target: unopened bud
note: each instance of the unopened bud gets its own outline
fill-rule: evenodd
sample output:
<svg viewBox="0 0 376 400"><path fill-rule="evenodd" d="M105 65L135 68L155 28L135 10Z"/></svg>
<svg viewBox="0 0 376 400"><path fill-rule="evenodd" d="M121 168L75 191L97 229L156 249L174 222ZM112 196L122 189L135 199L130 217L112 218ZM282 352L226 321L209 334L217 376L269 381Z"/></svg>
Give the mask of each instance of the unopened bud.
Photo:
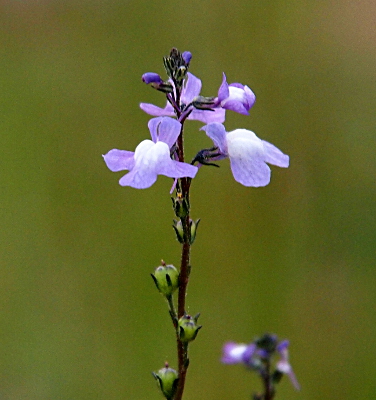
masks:
<svg viewBox="0 0 376 400"><path fill-rule="evenodd" d="M173 227L178 241L182 244L184 243L184 232L181 220L178 221L174 219L172 227Z"/></svg>
<svg viewBox="0 0 376 400"><path fill-rule="evenodd" d="M188 65L189 67L189 64L191 60L192 56L191 52L187 51L185 51L182 53L182 57L187 67Z"/></svg>
<svg viewBox="0 0 376 400"><path fill-rule="evenodd" d="M160 76L156 73L149 72L142 75L142 81L147 84L149 84L155 89L164 93L169 93L173 92L173 88L170 82L164 82Z"/></svg>
<svg viewBox="0 0 376 400"><path fill-rule="evenodd" d="M196 337L198 333L198 332L202 327L201 325L197 325L197 321L200 315L201 314L197 314L194 318L189 315L185 314L184 316L179 319L178 324L179 333L179 337L182 342L188 342L193 341Z"/></svg>
<svg viewBox="0 0 376 400"><path fill-rule="evenodd" d="M200 220L201 219L194 221L190 219L189 224L190 222L190 244L192 245L194 243L196 236L197 230Z"/></svg>
<svg viewBox="0 0 376 400"><path fill-rule="evenodd" d="M178 380L178 375L177 371L169 367L168 363L165 363L165 367L161 369L156 373L154 372L152 373L157 382L157 383L163 394L167 400L172 400L175 394L177 388Z"/></svg>
<svg viewBox="0 0 376 400"><path fill-rule="evenodd" d="M162 265L157 267L153 275L152 273L151 275L158 290L165 296L171 296L174 292L179 286L179 273L176 268L172 265Z"/></svg>
<svg viewBox="0 0 376 400"><path fill-rule="evenodd" d="M174 200L172 197L173 206L175 214L178 218L182 218L186 217L189 213L189 204L187 200L180 194L178 194L178 195Z"/></svg>

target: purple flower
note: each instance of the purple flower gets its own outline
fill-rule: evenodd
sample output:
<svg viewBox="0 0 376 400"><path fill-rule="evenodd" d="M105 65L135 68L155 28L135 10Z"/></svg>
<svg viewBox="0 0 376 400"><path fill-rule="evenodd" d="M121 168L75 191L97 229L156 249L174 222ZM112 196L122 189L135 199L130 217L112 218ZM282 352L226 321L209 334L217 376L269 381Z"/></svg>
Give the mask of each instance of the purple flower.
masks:
<svg viewBox="0 0 376 400"><path fill-rule="evenodd" d="M300 390L300 386L290 365L288 359L288 347L289 343L286 339L279 342L276 336L267 334L262 337L249 344L239 344L232 342L226 343L223 347L222 363L227 364L242 364L256 372L263 378L270 373L265 367L266 360L270 364L275 354L278 353L280 358L275 364L275 373L288 375L294 387L298 390Z"/></svg>
<svg viewBox="0 0 376 400"><path fill-rule="evenodd" d="M180 133L181 125L178 121L170 118L164 118L160 117L151 119L148 124L152 140L144 140L136 147L135 152L115 149L111 150L104 156L104 160L107 166L111 171L115 172L123 170L130 170L127 174L120 179L119 184L122 186L130 186L139 189L147 188L154 184L158 175L164 175L171 178L177 178L188 177L192 178L196 175L198 168L192 165L172 160L170 154L170 149L175 143Z"/></svg>
<svg viewBox="0 0 376 400"><path fill-rule="evenodd" d="M188 72L187 75L188 77L184 84L181 95L181 103L187 105L191 104L194 99L199 96L202 87L201 80L196 77L192 74ZM225 118L225 110L221 108L218 108L213 111L193 109L188 118L191 120L198 120L206 124L214 122L224 122ZM147 113L154 116L165 116L174 117L175 113L173 107L168 101L164 109L149 103L140 103L140 108Z"/></svg>
<svg viewBox="0 0 376 400"><path fill-rule="evenodd" d="M251 131L244 129L238 129L226 133L224 125L217 123L211 123L201 128L213 141L218 150L215 159L229 158L232 172L235 179L237 181L245 186L259 187L268 185L270 181L271 171L267 163L281 167L287 168L289 165L289 157L283 153L273 145L265 141L260 139Z"/></svg>
<svg viewBox="0 0 376 400"><path fill-rule="evenodd" d="M279 343L277 347L277 351L280 355L280 359L277 363L276 366L276 370L277 370L282 373L288 375L288 376L294 387L298 390L300 390L300 386L294 373L288 359L288 347L289 343L288 340L284 340Z"/></svg>
<svg viewBox="0 0 376 400"><path fill-rule="evenodd" d="M218 92L217 107L219 106L225 109L231 110L245 115L249 115L250 108L254 105L256 98L254 94L250 88L239 83L235 83L227 84L226 76L223 72L223 80Z"/></svg>

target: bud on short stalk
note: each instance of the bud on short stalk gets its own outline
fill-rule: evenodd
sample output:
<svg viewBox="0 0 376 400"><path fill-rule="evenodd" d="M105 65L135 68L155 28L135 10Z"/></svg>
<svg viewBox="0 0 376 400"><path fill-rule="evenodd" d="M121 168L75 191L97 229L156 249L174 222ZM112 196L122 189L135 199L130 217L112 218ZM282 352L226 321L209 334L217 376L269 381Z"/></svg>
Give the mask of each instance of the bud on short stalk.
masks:
<svg viewBox="0 0 376 400"><path fill-rule="evenodd" d="M186 314L178 320L178 329L179 339L183 342L188 342L193 341L196 337L198 333L198 332L202 327L201 325L197 325L198 317L199 319L200 314L195 315L197 316L192 317Z"/></svg>
<svg viewBox="0 0 376 400"><path fill-rule="evenodd" d="M172 400L175 394L177 388L178 380L178 375L177 371L169 367L168 363L166 361L165 367L161 369L156 373L154 372L152 373L157 382L160 389L167 400Z"/></svg>
<svg viewBox="0 0 376 400"><path fill-rule="evenodd" d="M167 297L172 295L179 286L179 273L176 268L172 265L162 265L157 267L153 275L152 273L151 275L157 288L163 295Z"/></svg>

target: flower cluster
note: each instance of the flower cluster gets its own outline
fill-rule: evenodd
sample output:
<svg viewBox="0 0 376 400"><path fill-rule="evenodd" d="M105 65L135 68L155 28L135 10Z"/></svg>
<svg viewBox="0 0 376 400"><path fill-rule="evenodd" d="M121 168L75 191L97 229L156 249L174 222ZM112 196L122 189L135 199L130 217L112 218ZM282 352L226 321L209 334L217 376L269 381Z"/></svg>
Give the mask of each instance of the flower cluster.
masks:
<svg viewBox="0 0 376 400"><path fill-rule="evenodd" d="M269 384L272 385L279 382L285 373L290 379L295 389L299 390L300 386L289 362L288 351L289 342L286 340L279 341L276 335L266 334L249 344L238 344L233 342L229 342L224 345L223 350L222 362L226 364L242 364L259 374L261 378L270 380ZM274 372L270 372L270 363L275 354L280 357L275 364L275 368Z"/></svg>
<svg viewBox="0 0 376 400"><path fill-rule="evenodd" d="M159 74L152 72L145 73L142 77L142 81L165 94L167 102L164 108L148 103L141 103L140 108L153 117L148 124L151 138L143 141L137 146L134 152L114 149L103 156L107 167L114 172L125 170L130 171L118 181L123 186L129 186L139 189L147 188L154 184L159 174L175 179L194 178L198 172L198 168L204 165L214 165L213 161L229 158L234 179L245 186L261 187L269 184L271 172L268 164L286 168L289 164L289 157L273 145L259 138L252 131L245 129L236 129L227 133L224 124L226 109L247 115L255 102L255 95L249 87L238 83L228 84L225 73L216 97L205 97L200 94L202 85L201 80L188 71L192 55L188 51L181 53L173 49L169 57L164 58L165 69L169 78L164 81ZM198 151L191 164L186 163L182 157L179 141L183 134L183 127L185 120L197 120L205 124L202 129L213 142L214 147Z"/></svg>

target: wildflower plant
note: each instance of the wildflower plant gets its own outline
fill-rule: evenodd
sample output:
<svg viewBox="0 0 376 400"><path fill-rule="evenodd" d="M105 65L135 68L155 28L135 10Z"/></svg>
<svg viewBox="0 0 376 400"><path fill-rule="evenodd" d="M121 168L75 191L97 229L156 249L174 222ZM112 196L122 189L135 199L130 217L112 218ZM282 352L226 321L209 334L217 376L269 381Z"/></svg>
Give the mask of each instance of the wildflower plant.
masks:
<svg viewBox="0 0 376 400"><path fill-rule="evenodd" d="M207 166L218 166L216 162L226 158L230 160L231 170L236 181L245 186L257 187L269 185L271 173L269 164L286 168L289 164L289 157L272 144L258 138L255 133L246 129L236 129L228 132L224 125L226 111L233 111L247 116L255 101L255 95L249 87L238 83L227 84L227 76L223 73L222 82L215 96L205 97L201 95L201 80L189 72L192 55L188 51L181 53L174 47L168 56L163 58L167 79L162 78L159 74L152 72L145 73L141 80L166 96L166 104L163 108L153 104L141 103L140 108L146 113L152 116L148 124L150 138L144 140L132 151L113 149L103 156L107 167L113 172L128 171L119 181L120 186L128 186L138 189L147 189L156 182L158 175L162 175L172 178L170 191L175 218L172 226L178 241L181 245L181 257L179 269L162 261L151 276L158 290L166 299L177 343L177 370L171 368L167 362L163 368L153 374L164 397L168 400L182 400L187 372L190 363L188 352L189 346L197 337L202 326L198 324L199 313L193 316L187 314L186 299L187 288L192 268L190 258L191 248L195 240L200 219L195 220L191 218L190 190L194 179L201 168ZM297 388L297 383L287 358L287 342L278 342L275 336L265 336L263 341L257 341L248 346L229 343L224 348L223 362L230 364L241 362L264 378L266 393L254 398L268 400L274 399L275 385L284 374L288 375ZM213 146L206 149L199 149L188 163L184 148L184 128L187 120L197 120L205 124L200 128L213 142ZM270 375L270 359L276 352L280 357L274 375ZM173 296L177 292L177 302Z"/></svg>

